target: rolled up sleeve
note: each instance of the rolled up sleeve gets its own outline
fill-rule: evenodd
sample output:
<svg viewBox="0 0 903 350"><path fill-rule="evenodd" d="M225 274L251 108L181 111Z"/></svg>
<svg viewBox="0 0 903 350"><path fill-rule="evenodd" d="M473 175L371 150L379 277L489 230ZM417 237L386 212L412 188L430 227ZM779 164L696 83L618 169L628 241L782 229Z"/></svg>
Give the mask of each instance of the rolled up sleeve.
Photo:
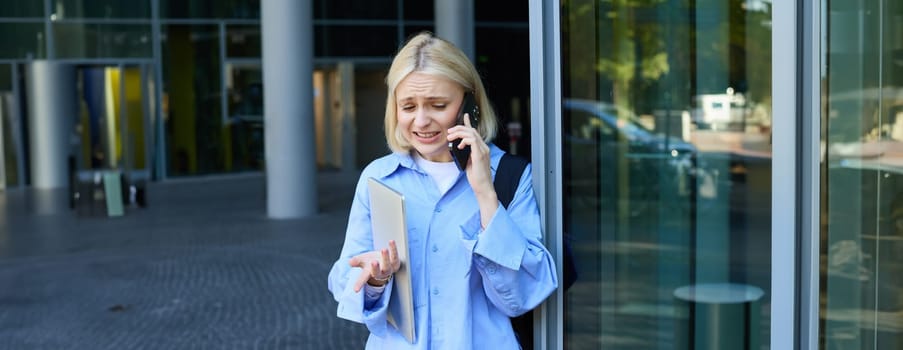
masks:
<svg viewBox="0 0 903 350"><path fill-rule="evenodd" d="M548 251L543 245L539 214L532 188L530 172L525 171L518 188L518 192L507 209L500 204L485 230L480 230L479 213L460 226L463 244L473 252L473 264L482 277L485 292L493 304L509 316L517 316L537 306L557 288L558 282L554 263Z"/></svg>

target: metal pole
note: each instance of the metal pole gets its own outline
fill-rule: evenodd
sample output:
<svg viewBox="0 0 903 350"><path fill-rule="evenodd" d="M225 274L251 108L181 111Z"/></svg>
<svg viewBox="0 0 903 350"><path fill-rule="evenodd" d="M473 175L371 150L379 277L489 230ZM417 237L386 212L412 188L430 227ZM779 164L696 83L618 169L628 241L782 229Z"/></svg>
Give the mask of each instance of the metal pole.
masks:
<svg viewBox="0 0 903 350"><path fill-rule="evenodd" d="M140 64L141 71L140 84L140 93L142 104L142 115L141 119L142 123L143 141L143 168L141 172L141 180L149 180L151 168L152 151L154 144L153 134L151 130L152 126L150 95L148 85L149 74L148 69L149 65L145 64Z"/></svg>
<svg viewBox="0 0 903 350"><path fill-rule="evenodd" d="M162 116L162 86L163 82L162 71L162 55L161 22L159 10L160 5L158 0L151 0L152 26L152 44L154 68L154 112L152 117L155 130L153 160L154 178L158 180L162 180L166 179L167 169L166 138L164 122Z"/></svg>
<svg viewBox="0 0 903 350"><path fill-rule="evenodd" d="M52 19L54 15L53 10L53 4L52 0L44 0L44 12L45 42L44 42L46 49L47 54L46 59L55 59L55 37L53 31Z"/></svg>
<svg viewBox="0 0 903 350"><path fill-rule="evenodd" d="M219 32L219 51L221 80L220 89L221 115L221 128L225 128L229 124L228 97L228 90L226 85L228 72L227 70L226 59L227 53L226 46L227 42L226 37L226 27L224 22L220 21L218 26Z"/></svg>
<svg viewBox="0 0 903 350"><path fill-rule="evenodd" d="M120 140L122 147L122 162L120 166L122 173L128 177L129 176L133 166L132 161L132 146L131 148L132 139L129 133L128 110L127 105L128 103L126 93L126 66L121 64L117 67L119 71L119 100Z"/></svg>

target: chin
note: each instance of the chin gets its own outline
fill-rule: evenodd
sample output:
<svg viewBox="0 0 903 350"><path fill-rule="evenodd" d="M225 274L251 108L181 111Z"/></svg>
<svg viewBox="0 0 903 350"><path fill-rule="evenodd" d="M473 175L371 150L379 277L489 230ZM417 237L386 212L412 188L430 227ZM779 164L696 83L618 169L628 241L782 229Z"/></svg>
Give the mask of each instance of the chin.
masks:
<svg viewBox="0 0 903 350"><path fill-rule="evenodd" d="M446 144L442 144L439 148L431 145L429 147L425 146L415 147L414 148L422 157L436 161L448 161L444 159L445 154L449 154L448 149ZM439 160L435 160L438 158Z"/></svg>

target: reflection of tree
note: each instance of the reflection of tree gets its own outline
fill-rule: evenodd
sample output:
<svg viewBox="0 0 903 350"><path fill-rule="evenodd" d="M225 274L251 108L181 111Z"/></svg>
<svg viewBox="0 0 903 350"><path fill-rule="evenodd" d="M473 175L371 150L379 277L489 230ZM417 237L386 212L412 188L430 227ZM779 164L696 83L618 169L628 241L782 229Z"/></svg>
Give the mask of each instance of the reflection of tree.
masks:
<svg viewBox="0 0 903 350"><path fill-rule="evenodd" d="M633 93L631 84L639 77L646 80L656 80L669 71L669 64L665 46L662 22L647 20L637 20L638 13L646 14L666 0L603 0L597 1L575 0L563 0L562 7L568 8L566 22L563 29L563 36L573 44L564 46L571 65L571 78L584 80L575 86L571 96L596 99L602 92L597 90L595 77L600 76L611 81L611 90L612 102L625 111L633 110L631 100ZM573 30L578 26L585 28L595 28L595 31L585 30ZM591 48L596 48L595 52L586 52Z"/></svg>
<svg viewBox="0 0 903 350"><path fill-rule="evenodd" d="M608 55L604 52L597 58L596 69L599 73L609 76L613 85L612 98L615 105L629 111L634 109L630 101L631 93L631 84L637 75L637 69L642 79L655 80L667 72L669 68L660 24L653 21L636 22L636 11L642 8L650 8L664 2L663 0L612 0L606 15L611 18L611 47Z"/></svg>
<svg viewBox="0 0 903 350"><path fill-rule="evenodd" d="M688 109L694 95L704 93L723 93L728 86L745 94L748 100L768 103L771 95L771 49L770 4L766 3L751 7L748 0L694 0L562 0L562 54L567 82L564 93L569 97L607 100L625 110L638 110L646 108Z"/></svg>

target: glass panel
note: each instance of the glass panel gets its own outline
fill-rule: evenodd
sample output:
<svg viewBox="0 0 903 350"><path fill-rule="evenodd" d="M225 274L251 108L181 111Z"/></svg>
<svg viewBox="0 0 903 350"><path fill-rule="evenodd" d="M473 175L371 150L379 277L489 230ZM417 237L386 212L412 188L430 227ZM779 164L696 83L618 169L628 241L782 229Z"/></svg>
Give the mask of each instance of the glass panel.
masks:
<svg viewBox="0 0 903 350"><path fill-rule="evenodd" d="M146 88L142 87L141 67L95 66L79 66L78 71L78 97L81 112L77 126L80 138L78 147L77 164L79 169L119 168L129 172L129 179L133 178L132 170L142 170L147 168L146 151L146 122L145 107L147 102L145 98Z"/></svg>
<svg viewBox="0 0 903 350"><path fill-rule="evenodd" d="M216 18L239 19L260 19L260 0L194 0L190 1L178 0L160 0L160 6L161 16L165 18Z"/></svg>
<svg viewBox="0 0 903 350"><path fill-rule="evenodd" d="M169 176L191 175L224 172L229 171L231 133L222 120L221 80L222 68L219 56L219 31L216 25L168 25L164 29L162 65L163 69L163 108L162 113L166 126L167 156Z"/></svg>
<svg viewBox="0 0 903 350"><path fill-rule="evenodd" d="M230 128L232 133L232 162L235 170L262 170L264 157L263 102L263 95L262 72L259 65L236 65L226 64L226 84L229 98L228 107Z"/></svg>
<svg viewBox="0 0 903 350"><path fill-rule="evenodd" d="M150 0L93 0L88 4L83 0L55 0L53 4L53 13L57 20L73 18L151 18L150 4Z"/></svg>
<svg viewBox="0 0 903 350"><path fill-rule="evenodd" d="M903 92L903 3L882 0L870 2L829 2L820 18L827 30L826 65L822 95L825 101L823 114L822 215L821 243L822 251L821 281L822 293L820 316L822 322L821 345L823 349L903 349L903 269Z"/></svg>
<svg viewBox="0 0 903 350"><path fill-rule="evenodd" d="M398 1L347 0L343 1L318 0L314 2L314 19L321 19L398 19Z"/></svg>
<svg viewBox="0 0 903 350"><path fill-rule="evenodd" d="M769 347L771 223L771 2L742 0L644 1L562 0L562 104L564 245L572 247L577 273L576 283L565 290L564 327L566 349L758 349Z"/></svg>
<svg viewBox="0 0 903 350"><path fill-rule="evenodd" d="M477 27L476 31L476 67L480 73L487 88L487 92L499 118L500 126L498 133L493 143L506 151L527 157L531 154L529 117L527 113L530 90L529 71L529 28L519 28ZM516 6L526 8L528 4L524 2ZM497 45L504 41L507 45Z"/></svg>
<svg viewBox="0 0 903 350"><path fill-rule="evenodd" d="M260 58L262 47L260 25L255 25L247 26L243 25L227 26L227 37L226 41L227 49L227 57L238 58Z"/></svg>
<svg viewBox="0 0 903 350"><path fill-rule="evenodd" d="M44 23L0 23L0 40L3 44L0 47L0 58L5 58L13 59L17 58L38 59L45 58Z"/></svg>
<svg viewBox="0 0 903 350"><path fill-rule="evenodd" d="M405 38L409 38L414 36L419 33L425 31L434 32L435 30L433 26L408 25L404 27L404 32Z"/></svg>
<svg viewBox="0 0 903 350"><path fill-rule="evenodd" d="M374 56L382 56L391 57L397 49L397 26L331 26L315 25L315 57Z"/></svg>
<svg viewBox="0 0 903 350"><path fill-rule="evenodd" d="M15 17L19 18L26 17L35 17L44 18L44 1L32 1L10 0L0 0L0 17Z"/></svg>
<svg viewBox="0 0 903 350"><path fill-rule="evenodd" d="M53 27L57 58L152 58L151 35L151 25L143 25L62 23L54 23Z"/></svg>
<svg viewBox="0 0 903 350"><path fill-rule="evenodd" d="M507 0L503 1L497 0L495 1L474 1L474 12L476 21L489 21L512 22L523 22L528 16L529 8L525 2L517 0Z"/></svg>
<svg viewBox="0 0 903 350"><path fill-rule="evenodd" d="M403 9L403 16L405 20L433 20L435 15L434 12L434 1L410 0L404 0Z"/></svg>
<svg viewBox="0 0 903 350"><path fill-rule="evenodd" d="M12 91L13 86L12 77L11 64L0 64L0 91Z"/></svg>
<svg viewBox="0 0 903 350"><path fill-rule="evenodd" d="M14 140L19 136L15 132L13 111L14 96L12 89L13 84L12 80L11 65L7 64L0 64L0 149L3 157L0 161L0 189L15 186L19 183L18 174L18 169L16 155L17 146Z"/></svg>

